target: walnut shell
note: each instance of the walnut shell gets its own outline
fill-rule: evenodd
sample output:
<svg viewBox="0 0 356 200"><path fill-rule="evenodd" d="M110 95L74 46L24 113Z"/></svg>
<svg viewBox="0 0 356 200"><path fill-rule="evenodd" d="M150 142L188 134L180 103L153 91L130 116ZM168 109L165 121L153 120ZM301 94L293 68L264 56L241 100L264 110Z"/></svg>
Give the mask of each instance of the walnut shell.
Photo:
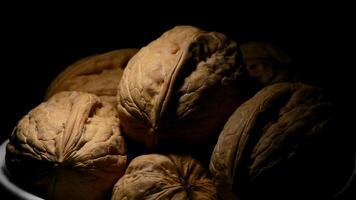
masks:
<svg viewBox="0 0 356 200"><path fill-rule="evenodd" d="M274 45L262 42L249 42L241 44L241 50L246 68L250 76L264 86L279 82L292 81L297 80L296 75L292 71L290 66L291 64L291 57L282 49Z"/></svg>
<svg viewBox="0 0 356 200"><path fill-rule="evenodd" d="M128 136L136 141L144 143L149 147L156 147L163 143L175 142L190 143L200 142L211 136L218 127L222 125L237 105L240 91L238 86L240 63L238 47L236 43L227 39L223 34L212 32L207 32L191 26L178 26L166 32L159 38L140 50L129 62L123 74L118 91L118 110L123 129Z"/></svg>
<svg viewBox="0 0 356 200"><path fill-rule="evenodd" d="M178 200L184 199L199 200L218 199L218 195L214 184L207 172L198 161L189 156L173 155L168 155L150 154L137 157L130 163L124 175L116 184L113 189L112 200L124 200L122 199L139 200L169 199Z"/></svg>
<svg viewBox="0 0 356 200"><path fill-rule="evenodd" d="M120 133L116 110L111 105L104 103L95 95L77 92L60 92L32 110L20 120L10 138L6 154L6 164L12 179L18 184L47 199L101 199L110 193L113 186L123 174L126 168L125 143Z"/></svg>
<svg viewBox="0 0 356 200"><path fill-rule="evenodd" d="M138 50L136 49L122 49L87 57L76 62L68 67L56 77L48 88L45 99L47 99L57 93L63 91L78 91L91 93L100 97L101 99L116 105L117 101L116 99L117 87L121 78L124 69L131 58Z"/></svg>
<svg viewBox="0 0 356 200"><path fill-rule="evenodd" d="M323 144L325 138L329 137L333 119L332 105L321 89L299 83L278 83L265 87L249 100L244 103L232 114L220 135L212 155L210 165L210 170L218 185L220 192L228 197L236 195L243 196L247 191L264 195L261 191L275 195L284 192L289 193L289 198L294 195L307 195L300 199L310 196L306 191L313 192L314 188L330 181L320 172L325 172L330 158L326 158L323 156L330 147ZM249 197L248 199L256 199Z"/></svg>

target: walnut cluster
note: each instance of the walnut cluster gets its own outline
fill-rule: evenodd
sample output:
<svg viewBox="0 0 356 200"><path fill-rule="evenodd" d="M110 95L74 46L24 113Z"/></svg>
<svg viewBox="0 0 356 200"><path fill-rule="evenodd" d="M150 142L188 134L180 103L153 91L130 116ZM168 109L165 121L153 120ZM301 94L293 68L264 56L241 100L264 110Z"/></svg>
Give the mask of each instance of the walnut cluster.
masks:
<svg viewBox="0 0 356 200"><path fill-rule="evenodd" d="M115 200L138 199L153 199L253 199L252 191L262 191L266 188L275 188L269 192L277 195L279 185L272 185L274 180L282 185L294 180L280 179L282 172L296 177L305 172L305 161L311 166L304 178L319 185L317 178L313 177L314 169L324 161L316 158L320 149L324 148L323 143L332 133L333 121L332 104L321 89L298 81L290 69L290 57L282 50L269 44L253 42L240 45L222 33L206 31L192 26L176 26L141 49L123 49L84 58L65 69L50 85L45 96L45 101L32 110L18 122L7 144L6 162L12 181L35 194L47 199L110 199ZM305 185L299 185L299 191L304 191Z"/></svg>

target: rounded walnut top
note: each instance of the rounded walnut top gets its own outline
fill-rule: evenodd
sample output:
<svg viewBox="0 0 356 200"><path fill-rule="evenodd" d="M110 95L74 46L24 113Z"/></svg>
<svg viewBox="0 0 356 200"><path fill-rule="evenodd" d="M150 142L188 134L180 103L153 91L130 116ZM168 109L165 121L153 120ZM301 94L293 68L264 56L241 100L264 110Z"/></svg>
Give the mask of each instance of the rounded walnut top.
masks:
<svg viewBox="0 0 356 200"><path fill-rule="evenodd" d="M145 144L149 147L158 147L160 143L171 142L195 143L207 139L226 119L239 103L239 85L241 61L237 44L229 39L223 34L214 32L207 32L191 26L178 26L166 32L162 36L141 49L129 62L123 74L118 91L118 111L125 133L133 139Z"/></svg>
<svg viewBox="0 0 356 200"><path fill-rule="evenodd" d="M125 200L123 199L137 200L146 199L144 200L166 199L181 200L185 199L194 200L214 200L218 199L218 195L215 186L208 173L198 161L189 156L175 155L170 155L150 154L137 157L129 165L124 176L117 182L113 190L112 200Z"/></svg>
<svg viewBox="0 0 356 200"><path fill-rule="evenodd" d="M116 111L110 104L104 103L96 96L91 94L78 92L60 92L32 110L18 122L7 146L6 163L11 176L17 183L47 199L101 199L110 191L112 186L123 174L126 167L126 153L124 141L119 130L119 122Z"/></svg>

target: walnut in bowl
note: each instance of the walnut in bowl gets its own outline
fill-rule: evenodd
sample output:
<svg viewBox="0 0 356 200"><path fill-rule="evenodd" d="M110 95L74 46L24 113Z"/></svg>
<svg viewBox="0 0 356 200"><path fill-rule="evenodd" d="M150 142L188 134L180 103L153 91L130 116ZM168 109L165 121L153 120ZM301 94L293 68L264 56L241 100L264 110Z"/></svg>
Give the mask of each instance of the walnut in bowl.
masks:
<svg viewBox="0 0 356 200"><path fill-rule="evenodd" d="M59 92L64 91L78 91L91 93L100 97L101 99L116 105L116 99L117 87L120 81L124 69L131 58L138 50L136 49L121 49L102 54L90 56L82 59L69 66L54 79L48 88L45 99L47 99Z"/></svg>
<svg viewBox="0 0 356 200"><path fill-rule="evenodd" d="M94 95L80 92L60 92L32 110L19 121L10 138L6 153L6 165L12 180L17 184L46 199L101 199L109 194L112 187L123 174L126 167L126 153L124 141L119 130L119 122L116 111L113 106L104 102Z"/></svg>
<svg viewBox="0 0 356 200"><path fill-rule="evenodd" d="M236 109L227 122L219 137L211 158L210 170L218 186L219 192L229 197L236 195L242 199L260 199L262 196L275 199L306 199L310 197L325 199L318 195L331 195L336 188L331 177L337 175L337 162L333 162L337 157L337 147L336 142L341 135L338 131L335 121L335 115L333 105L322 89L300 83L288 83L284 82L274 84L264 88L253 97Z"/></svg>
<svg viewBox="0 0 356 200"><path fill-rule="evenodd" d="M228 39L225 35L215 32L209 32L190 26L178 26L166 32L162 36L141 49L129 62L124 71L118 90L118 110L123 129L128 136L134 140L145 144L149 147L158 147L163 144L175 142L196 144L206 140L219 128L242 100L241 84L244 80L242 70L242 61L238 46L234 41Z"/></svg>
<svg viewBox="0 0 356 200"><path fill-rule="evenodd" d="M175 155L171 154L167 155L155 154L150 154L137 157L130 163L125 174L116 184L113 190L112 200L122 200L126 199L135 200L147 199L145 200L166 199L175 199L179 200L183 199L198 200L214 200L218 199L218 194L214 183L210 177L208 171L204 169L200 162L190 156L182 155Z"/></svg>

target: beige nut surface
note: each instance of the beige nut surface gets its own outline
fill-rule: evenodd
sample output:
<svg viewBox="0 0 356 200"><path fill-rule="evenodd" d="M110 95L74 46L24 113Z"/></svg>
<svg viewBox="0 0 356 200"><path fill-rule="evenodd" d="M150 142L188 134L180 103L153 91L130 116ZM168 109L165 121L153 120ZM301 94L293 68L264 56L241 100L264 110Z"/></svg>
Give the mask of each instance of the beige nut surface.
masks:
<svg viewBox="0 0 356 200"><path fill-rule="evenodd" d="M170 199L175 200L181 200L185 199L194 200L209 200L218 199L218 195L216 191L215 186L208 173L198 161L189 156L175 155L148 154L136 158L131 162L126 171L124 176L117 182L113 190L112 200L121 200L125 199L140 200Z"/></svg>
<svg viewBox="0 0 356 200"><path fill-rule="evenodd" d="M96 95L106 101L116 105L116 99L117 87L121 78L124 69L131 58L138 50L136 49L121 49L102 54L90 56L74 63L68 67L55 78L47 90L46 99L61 91L78 91L91 93Z"/></svg>
<svg viewBox="0 0 356 200"><path fill-rule="evenodd" d="M239 103L240 91L238 85L240 73L240 63L238 45L222 34L214 32L207 32L191 26L178 26L166 32L159 38L140 50L129 62L123 74L118 91L118 111L125 133L135 140L144 143L149 147L155 147L167 141L190 143L205 140L223 123Z"/></svg>
<svg viewBox="0 0 356 200"><path fill-rule="evenodd" d="M6 164L11 176L15 182L35 193L47 199L102 199L110 192L113 185L123 174L126 168L125 144L120 132L116 110L110 104L104 103L96 96L91 94L78 92L60 92L32 110L19 121L10 138L6 154Z"/></svg>

